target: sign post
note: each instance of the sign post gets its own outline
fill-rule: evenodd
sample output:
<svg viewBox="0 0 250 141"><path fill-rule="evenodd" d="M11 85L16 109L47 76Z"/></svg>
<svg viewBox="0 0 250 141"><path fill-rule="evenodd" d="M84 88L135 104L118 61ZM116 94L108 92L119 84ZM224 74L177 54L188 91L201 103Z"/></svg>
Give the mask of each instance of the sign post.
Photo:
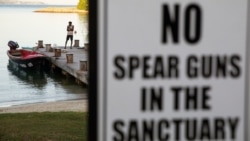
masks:
<svg viewBox="0 0 250 141"><path fill-rule="evenodd" d="M248 44L247 40L248 28L247 21L249 0L211 0L207 1L195 0L161 0L157 1L147 0L97 0L90 3L90 40L90 135L90 140L105 141L186 141L193 140L248 141L248 110L247 61ZM96 9L92 9L92 15L91 10L96 3Z"/></svg>

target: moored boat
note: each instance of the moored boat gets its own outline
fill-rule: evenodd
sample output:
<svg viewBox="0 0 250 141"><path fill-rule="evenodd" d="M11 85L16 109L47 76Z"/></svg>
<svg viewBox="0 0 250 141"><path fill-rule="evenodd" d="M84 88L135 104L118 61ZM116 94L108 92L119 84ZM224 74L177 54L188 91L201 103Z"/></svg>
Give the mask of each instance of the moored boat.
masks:
<svg viewBox="0 0 250 141"><path fill-rule="evenodd" d="M11 61L19 67L26 69L33 69L40 68L43 62L45 57L44 55L31 50L20 49L16 49L20 46L15 42L13 41L9 41L8 44L8 45L10 48L7 52L10 62Z"/></svg>

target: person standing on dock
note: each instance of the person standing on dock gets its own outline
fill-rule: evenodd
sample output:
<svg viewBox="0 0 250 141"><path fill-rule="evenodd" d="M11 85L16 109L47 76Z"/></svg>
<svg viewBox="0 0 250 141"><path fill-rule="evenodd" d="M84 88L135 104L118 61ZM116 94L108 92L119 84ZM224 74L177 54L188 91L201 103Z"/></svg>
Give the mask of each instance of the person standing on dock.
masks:
<svg viewBox="0 0 250 141"><path fill-rule="evenodd" d="M70 38L71 43L70 46L71 50L72 49L73 37L74 30L74 26L70 20L69 23L67 27L67 33L65 45L65 49L66 49L67 43ZM76 31L75 32L76 34Z"/></svg>

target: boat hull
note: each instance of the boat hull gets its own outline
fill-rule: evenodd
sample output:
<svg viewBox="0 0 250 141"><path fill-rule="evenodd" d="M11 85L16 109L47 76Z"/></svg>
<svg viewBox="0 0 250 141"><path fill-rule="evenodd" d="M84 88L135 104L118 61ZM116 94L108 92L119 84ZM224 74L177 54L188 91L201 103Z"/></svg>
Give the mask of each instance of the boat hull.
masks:
<svg viewBox="0 0 250 141"><path fill-rule="evenodd" d="M18 51L22 52L20 56L14 55L12 55L10 51L7 51L7 56L8 54L9 59L14 65L24 69L36 69L41 68L44 62L45 56L41 54L37 53L33 51L24 50L20 50Z"/></svg>

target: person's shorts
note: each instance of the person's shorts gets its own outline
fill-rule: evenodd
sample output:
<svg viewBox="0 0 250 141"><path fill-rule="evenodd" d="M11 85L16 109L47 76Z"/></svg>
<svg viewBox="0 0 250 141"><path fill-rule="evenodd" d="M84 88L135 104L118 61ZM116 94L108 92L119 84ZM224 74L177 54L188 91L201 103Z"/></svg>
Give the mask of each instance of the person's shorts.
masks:
<svg viewBox="0 0 250 141"><path fill-rule="evenodd" d="M73 38L73 35L67 35L66 40L69 40L69 38L72 42Z"/></svg>

